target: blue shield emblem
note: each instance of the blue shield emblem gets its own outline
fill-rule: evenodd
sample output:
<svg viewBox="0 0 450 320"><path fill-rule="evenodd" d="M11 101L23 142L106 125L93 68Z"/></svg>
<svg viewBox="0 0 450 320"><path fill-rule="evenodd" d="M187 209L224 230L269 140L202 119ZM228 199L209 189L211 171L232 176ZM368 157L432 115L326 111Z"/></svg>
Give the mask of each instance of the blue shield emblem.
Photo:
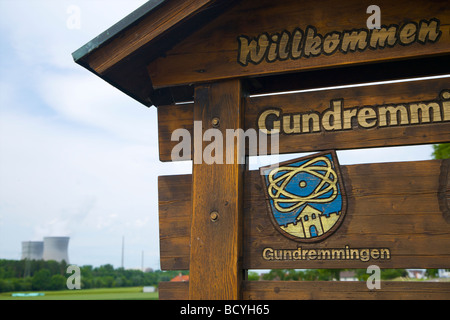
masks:
<svg viewBox="0 0 450 320"><path fill-rule="evenodd" d="M260 170L266 193L266 199L271 219L277 230L290 239L301 242L318 242L332 234L341 224L346 212L346 195L335 151L328 151L280 163L276 166L261 167Z"/></svg>

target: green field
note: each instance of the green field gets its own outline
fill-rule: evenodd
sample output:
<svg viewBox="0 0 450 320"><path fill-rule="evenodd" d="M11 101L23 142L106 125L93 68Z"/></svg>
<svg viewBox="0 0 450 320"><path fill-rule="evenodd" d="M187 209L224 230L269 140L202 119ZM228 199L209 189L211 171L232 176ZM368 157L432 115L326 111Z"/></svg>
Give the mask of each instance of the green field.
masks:
<svg viewBox="0 0 450 320"><path fill-rule="evenodd" d="M46 294L42 296L28 297L13 297L12 292L4 293L0 293L0 300L158 300L158 292L150 293L144 293L142 287L125 287L123 288L112 288L90 289L73 290L51 291L39 291Z"/></svg>

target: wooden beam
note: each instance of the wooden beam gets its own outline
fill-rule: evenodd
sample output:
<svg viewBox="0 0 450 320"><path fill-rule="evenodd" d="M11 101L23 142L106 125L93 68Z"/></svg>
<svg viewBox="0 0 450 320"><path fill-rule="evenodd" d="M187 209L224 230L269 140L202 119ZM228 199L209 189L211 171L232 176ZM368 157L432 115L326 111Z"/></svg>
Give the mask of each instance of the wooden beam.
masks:
<svg viewBox="0 0 450 320"><path fill-rule="evenodd" d="M367 289L366 281L327 281L246 281L244 285L244 299L251 300L450 300L450 283L412 282L381 281L381 289L375 289L371 290Z"/></svg>
<svg viewBox="0 0 450 320"><path fill-rule="evenodd" d="M445 0L429 2L418 0L401 0L393 2L388 0L381 0L376 3L381 9L381 30L367 28L367 20L370 16L365 12L371 3L367 1L351 0L338 2L330 0L303 2L292 0L278 1L263 0L259 1L241 1L237 5L226 11L216 19L176 45L162 57L151 62L148 67L154 88L210 81L215 81L229 78L268 75L297 71L313 70L343 66L435 56L450 53L450 35L449 31L450 7Z"/></svg>
<svg viewBox="0 0 450 320"><path fill-rule="evenodd" d="M192 217L190 239L190 280L189 295L190 299L241 299L242 263L242 217L243 195L243 175L244 165L238 162L244 155L240 153L239 141L233 146L234 150L233 164L226 160L226 153L216 150L214 155L218 163L209 164L204 152L203 133L208 129L215 129L225 137L227 129L238 129L243 127L243 112L241 84L239 80L228 81L198 86L195 92L194 121L201 121L201 137L194 137L194 154L201 158L194 161L192 179Z"/></svg>
<svg viewBox="0 0 450 320"><path fill-rule="evenodd" d="M172 152L181 139L172 138L174 131L178 129L187 129L190 137L194 137L193 127L194 125L194 115L193 117L194 105L192 102L187 104L171 105L170 106L158 107L158 131L159 153L159 157L160 161L172 161ZM178 154L179 160L192 160L192 149L191 149L183 154Z"/></svg>
<svg viewBox="0 0 450 320"><path fill-rule="evenodd" d="M192 175L173 175L171 176L158 176L158 183L159 230L160 244L160 257L161 269L164 270L175 268L173 270L188 269L190 256L190 243L192 210L192 202L191 198L192 188Z"/></svg>
<svg viewBox="0 0 450 320"><path fill-rule="evenodd" d="M189 282L170 282L166 281L164 282L160 282L158 286L158 295L159 293L158 300L189 300Z"/></svg>
<svg viewBox="0 0 450 320"><path fill-rule="evenodd" d="M450 300L450 283L446 282L418 282L382 281L380 289L369 290L364 281L243 281L243 299L246 300ZM159 300L187 300L189 288L189 282L181 283L160 282L159 287Z"/></svg>
<svg viewBox="0 0 450 320"><path fill-rule="evenodd" d="M250 171L245 174L245 182L243 224L243 265L243 269L310 268L364 268L374 263L383 268L450 268L450 225L447 220L447 200L450 196L450 176L447 169L447 160L432 160L430 161L366 164L342 166L341 170L347 195L347 213L339 229L328 238L317 244L298 243L283 236L274 228L267 210L264 188L258 171ZM191 203L191 175L160 177L159 196L161 243L161 269L166 270L189 269L189 251ZM388 248L390 253L389 259L364 259L320 259L312 257L299 260L274 259L269 261L263 257L264 248L269 248L293 251L300 247L304 250L331 249L339 249L346 250L346 245L350 249ZM212 253L214 257L220 259L220 253Z"/></svg>
<svg viewBox="0 0 450 320"><path fill-rule="evenodd" d="M428 80L410 81L307 92L249 97L245 99L245 130L261 130L261 124L270 129L275 125L279 126L281 131L278 147L279 154L307 152L330 149L334 150L450 142L450 77ZM187 129L193 136L193 104L158 107L158 123L160 161L171 161L171 151L180 142L171 140L172 132L179 128ZM333 128L327 127L337 116L341 122ZM326 121L321 121L327 112L335 114ZM339 112L334 112L333 101L339 104ZM368 122L363 113L368 111L372 117ZM191 159L191 154L185 153L183 159L187 160ZM273 110L267 117L262 117L263 113ZM268 148L269 153L273 150Z"/></svg>
<svg viewBox="0 0 450 320"><path fill-rule="evenodd" d="M246 128L260 130L276 128L280 130L278 149L280 154L289 153L308 152L332 149L336 150L450 142L450 78L439 78L431 80L409 81L347 88L255 97L246 100Z"/></svg>
<svg viewBox="0 0 450 320"><path fill-rule="evenodd" d="M152 41L156 39L179 23L212 3L210 0L199 0L193 1L175 0L169 1L146 16L138 23L122 33L121 36L106 44L99 50L94 51L89 57L89 65L96 73L100 74L104 73L113 66Z"/></svg>

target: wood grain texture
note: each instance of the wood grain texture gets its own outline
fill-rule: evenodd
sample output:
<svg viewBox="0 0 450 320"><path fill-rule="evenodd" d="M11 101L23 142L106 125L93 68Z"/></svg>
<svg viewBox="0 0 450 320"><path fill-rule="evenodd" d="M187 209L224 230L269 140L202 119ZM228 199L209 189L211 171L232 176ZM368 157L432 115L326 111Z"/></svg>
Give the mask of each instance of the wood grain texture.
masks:
<svg viewBox="0 0 450 320"><path fill-rule="evenodd" d="M328 238L317 244L301 244L284 237L275 229L268 214L264 191L258 171L250 171L245 173L244 210L243 269L310 268L364 268L374 263L383 268L450 268L450 225L440 207L440 190L447 190L450 183L447 174L442 165L445 161L433 160L431 161L368 164L342 166L341 170L348 198L347 213L342 224L336 232ZM161 244L161 268L168 270L189 269L189 216L191 212L189 203L191 179L190 175L168 177L160 177L160 183L177 191L176 196L161 189L159 206L160 210ZM315 249L345 248L348 244L349 248L390 248L391 259L374 259L363 261L355 259L345 260L308 259L298 260L274 260L270 261L263 259L262 253L265 248L296 250L299 246L304 250Z"/></svg>
<svg viewBox="0 0 450 320"><path fill-rule="evenodd" d="M291 120L286 126L290 128L295 128L293 117L300 116L304 117L312 113L323 114L330 108L330 101L338 100L342 101L342 130L326 130L319 123L319 132L304 132L304 122L300 119L298 129L301 133L288 134L284 132L283 124L278 146L279 154L307 152L332 149L338 150L345 149L407 145L450 142L450 115L441 110L441 122L435 122L431 116L429 123L415 117L422 112L411 112L410 106L416 102L433 101L450 103L449 100L442 100L441 92L446 89L450 89L450 78L437 79L364 86L338 89L252 97L245 98L245 117L244 130L254 129L258 131L258 119L265 110L275 109L281 112L278 120L282 120L284 115ZM171 140L172 132L179 128L187 129L193 137L193 104L185 104L162 107L158 108L158 126L160 161L171 161L171 150L180 142ZM358 125L356 116L352 116L349 123L349 114L365 107L369 106L378 116L381 110L385 110L381 117L377 117L378 123L368 129ZM393 113L386 111L389 107L403 108L405 117L398 112L396 122L392 118ZM186 153L184 159L188 160L193 157ZM272 121L267 121L268 125L274 122L271 114ZM269 153L273 150L268 146ZM382 105L386 109L379 109ZM253 154L247 151L249 155Z"/></svg>
<svg viewBox="0 0 450 320"><path fill-rule="evenodd" d="M246 281L244 285L244 299L249 300L352 300L450 300L450 283L410 282L398 282L382 281L380 290L368 290L365 282L355 282L351 281L347 282L331 281L326 282L316 281L290 281L286 282L274 281Z"/></svg>
<svg viewBox="0 0 450 320"><path fill-rule="evenodd" d="M188 1L174 0L176 1L170 1L165 5L153 11L141 21L124 32L121 36L105 45L101 50L94 51L89 57L89 66L99 74L103 74L109 69L142 47L160 36L165 32L188 17L215 1L200 0Z"/></svg>
<svg viewBox="0 0 450 320"><path fill-rule="evenodd" d="M173 266L176 269L184 269L176 267L189 266L190 252L190 242L192 210L191 192L192 186L191 175L174 175L172 176L159 176L158 181L159 232L160 240L160 261L162 269L171 269Z"/></svg>
<svg viewBox="0 0 450 320"><path fill-rule="evenodd" d="M262 187L259 176L251 173L246 177L246 199L253 199L245 202L244 226L251 226L243 229L249 232L244 235L244 266L251 268L363 268L374 263L383 268L434 268L450 266L450 224L446 223L443 213L439 208L438 199L439 181L441 174L441 161L423 161L343 166L341 170L347 194L347 213L339 229L331 236L322 242L313 245L305 244L298 244L278 235L275 229L271 227L268 215L260 214L266 210L261 192ZM262 258L262 251L267 247L279 249L312 249L343 248L347 245L351 248L390 248L391 259L373 259L366 262L359 260L287 260L267 261Z"/></svg>
<svg viewBox="0 0 450 320"><path fill-rule="evenodd" d="M172 105L168 106L158 107L158 131L159 157L160 161L172 161L172 151L177 144L181 141L172 137L173 132L178 129L185 129L189 131L190 137L193 137L193 128L194 124L193 111L193 102L188 104ZM183 160L192 160L192 151L183 155Z"/></svg>
<svg viewBox="0 0 450 320"><path fill-rule="evenodd" d="M189 294L189 282L171 282L165 281L167 282L160 282L158 286L158 293L159 295L158 300L188 300Z"/></svg>
<svg viewBox="0 0 450 320"><path fill-rule="evenodd" d="M450 87L450 78L417 81L329 90L249 98L246 102L246 128L252 128L259 129L257 119L264 110L279 108L281 121L288 117L288 121L283 121L280 126L281 133L279 137L279 153L306 152L333 149L347 149L371 147L378 147L446 142L450 141L450 125L449 110L439 110L439 121L435 122L431 119L424 119L425 113L417 112L414 106L435 101L441 102L441 91ZM338 108L331 104L338 104L340 108L340 125L336 125L337 129L324 127L330 124L325 119L326 112ZM298 121L302 131L289 134L287 130L294 128L295 116L302 118ZM362 111L370 112L370 120L360 122ZM311 116L315 116L314 120L304 120ZM388 112L389 107L395 112Z"/></svg>
<svg viewBox="0 0 450 320"><path fill-rule="evenodd" d="M243 281L243 299L246 300L450 300L450 283L443 282L439 283L433 282L401 282L385 281L381 282L381 289L373 290L368 290L365 282L342 281ZM159 298L162 300L188 300L189 282L179 283L162 282L159 286Z"/></svg>
<svg viewBox="0 0 450 320"><path fill-rule="evenodd" d="M194 162L192 178L192 220L190 236L190 282L189 295L190 299L241 299L242 264L242 217L243 195L243 166L236 161L232 164L208 164L202 161L198 163ZM216 127L224 134L226 129L242 128L243 122L242 95L241 83L238 79L196 87L194 113L194 120L202 121L203 131L212 128L212 120L216 118L220 119L220 125ZM204 146L200 140L200 145L194 144L194 152L203 153ZM240 157L238 153L239 147L238 143L234 144L236 160ZM218 213L217 219L212 219L212 212ZM217 155L222 158L225 163L225 153Z"/></svg>
<svg viewBox="0 0 450 320"><path fill-rule="evenodd" d="M362 40L358 43L354 42L354 48L343 42L339 49L328 53L323 46L317 47L313 42L317 40L319 33L324 42L327 35L349 32L349 39L356 37L359 31L364 30L370 35L370 30L366 29L366 21L369 16L365 11L372 2L352 0L337 2L330 0L324 0L312 2L260 0L262 1L243 1L225 12L216 19L179 43L162 57L151 62L148 69L155 87L161 87L238 77L254 76L340 66L420 57L448 53L450 49L450 7L446 1L398 1L380 0L377 4L382 10L382 25L387 28L396 24L398 35L396 41L392 42L388 39L384 45L372 44L370 40ZM250 41L264 35L266 39L259 44L266 49L266 54L259 59L259 50L255 50L255 54L258 58L245 65L239 62L239 36L244 36ZM298 28L303 31L303 41L308 35L308 26L310 33L310 50L306 51L304 43L302 55L294 59L283 55L283 51L290 51L295 45L293 41L281 46L286 31L292 38ZM440 38L435 42L417 41L421 20L436 18L440 21ZM272 47L273 42L281 45ZM366 46L360 47L366 42Z"/></svg>
<svg viewBox="0 0 450 320"><path fill-rule="evenodd" d="M441 170L441 174L439 182L439 194L438 192L439 205L442 212L447 223L450 223L450 159L446 159L442 161Z"/></svg>

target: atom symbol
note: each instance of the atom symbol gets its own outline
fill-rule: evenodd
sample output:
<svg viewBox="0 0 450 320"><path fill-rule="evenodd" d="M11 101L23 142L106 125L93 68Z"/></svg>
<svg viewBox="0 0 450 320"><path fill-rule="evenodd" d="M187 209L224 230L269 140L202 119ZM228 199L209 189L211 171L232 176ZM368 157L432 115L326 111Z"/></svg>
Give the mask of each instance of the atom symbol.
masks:
<svg viewBox="0 0 450 320"><path fill-rule="evenodd" d="M337 183L337 176L335 171L333 170L331 161L327 157L321 156L310 160L298 167L286 166L273 169L268 176L269 185L268 192L274 203L275 208L280 212L284 213L292 211L306 203L325 203L333 201L338 196ZM307 196L300 196L289 192L285 190L291 179L299 173L306 173L314 176L320 179L320 182L314 190ZM306 186L306 182L301 180L300 187L302 188ZM289 205L285 208L279 204ZM278 176L275 176L281 172L285 172ZM325 166L320 164L318 163L325 163ZM321 197L325 195L325 199Z"/></svg>

